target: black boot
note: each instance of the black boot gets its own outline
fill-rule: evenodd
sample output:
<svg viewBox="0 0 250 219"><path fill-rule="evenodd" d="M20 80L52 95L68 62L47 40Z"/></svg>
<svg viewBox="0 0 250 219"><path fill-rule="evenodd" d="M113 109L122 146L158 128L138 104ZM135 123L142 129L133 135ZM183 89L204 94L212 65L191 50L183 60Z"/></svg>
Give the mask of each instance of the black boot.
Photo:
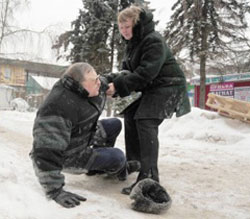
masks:
<svg viewBox="0 0 250 219"><path fill-rule="evenodd" d="M125 168L123 168L123 169L117 176L120 181L125 181L127 179L127 175L128 175L134 172L139 171L140 171L141 166L139 161L133 160L129 161L127 161L126 164Z"/></svg>
<svg viewBox="0 0 250 219"><path fill-rule="evenodd" d="M126 195L130 195L131 192L134 186L141 180L148 177L148 174L141 172L140 172L137 178L136 182L129 186L122 189L121 193Z"/></svg>
<svg viewBox="0 0 250 219"><path fill-rule="evenodd" d="M98 170L90 170L85 174L88 176L93 176L97 174L100 175L106 173L104 171Z"/></svg>
<svg viewBox="0 0 250 219"><path fill-rule="evenodd" d="M140 181L147 178L150 178L158 182L159 182L158 171L154 171L151 169L147 172L143 172L141 171L138 176L136 182L131 185L128 187L123 188L121 192L121 193L126 195L130 195L131 192L134 186Z"/></svg>
<svg viewBox="0 0 250 219"><path fill-rule="evenodd" d="M135 160L129 160L131 161L127 161L127 168L128 174L130 174L134 172L139 172L141 168L141 165L139 161Z"/></svg>
<svg viewBox="0 0 250 219"><path fill-rule="evenodd" d="M121 193L126 195L130 195L131 192L133 188L137 183L136 181L135 183L134 183L131 185L127 187L124 187L121 191Z"/></svg>

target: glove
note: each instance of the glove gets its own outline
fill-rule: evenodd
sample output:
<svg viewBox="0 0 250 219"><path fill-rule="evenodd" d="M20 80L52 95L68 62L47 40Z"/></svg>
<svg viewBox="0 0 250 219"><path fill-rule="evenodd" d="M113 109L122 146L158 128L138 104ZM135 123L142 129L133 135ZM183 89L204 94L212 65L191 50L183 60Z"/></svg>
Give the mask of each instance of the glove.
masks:
<svg viewBox="0 0 250 219"><path fill-rule="evenodd" d="M109 87L108 83L109 85L109 83L108 79L106 77L100 76L99 79L100 80L103 87L103 91L104 89L106 91Z"/></svg>
<svg viewBox="0 0 250 219"><path fill-rule="evenodd" d="M79 195L65 191L62 189L58 195L54 198L53 198L57 203L66 208L70 208L74 207L78 205L80 205L80 201L86 201L87 199Z"/></svg>
<svg viewBox="0 0 250 219"><path fill-rule="evenodd" d="M102 76L106 78L107 82L109 83L113 82L113 81L117 76L119 74L115 73L105 73L107 74L102 74Z"/></svg>

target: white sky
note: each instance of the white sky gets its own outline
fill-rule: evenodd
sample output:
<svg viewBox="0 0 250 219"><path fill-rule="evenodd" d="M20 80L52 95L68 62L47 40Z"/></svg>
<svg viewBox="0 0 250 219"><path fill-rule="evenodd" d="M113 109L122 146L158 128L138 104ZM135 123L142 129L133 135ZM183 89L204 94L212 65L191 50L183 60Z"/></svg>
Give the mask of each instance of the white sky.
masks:
<svg viewBox="0 0 250 219"><path fill-rule="evenodd" d="M12 50L20 52L28 52L28 55L19 56L22 59L26 59L32 61L38 61L56 64L69 64L63 60L56 61L56 51L52 50L51 51L52 41L55 41L56 37L62 33L63 33L71 28L71 22L77 18L79 11L82 7L82 0L69 0L65 1L59 0L30 0L30 3L28 7L17 15L17 25L21 27L31 29L37 31L42 31L46 29L47 34L42 36L33 36L29 38L27 36L23 37L15 38L5 47L5 51L10 51ZM154 11L155 20L159 20L159 25L155 28L160 31L164 29L169 18L171 14L170 10L172 6L177 0L151 0L150 7L157 10Z"/></svg>
<svg viewBox="0 0 250 219"><path fill-rule="evenodd" d="M52 41L55 41L56 37L62 33L70 29L70 25L73 20L75 20L79 13L79 9L82 8L82 0L30 0L29 7L22 13L17 16L18 25L25 28L33 29L37 31L41 31L45 29L50 33L45 36L41 37L32 37L32 39L25 37L20 37L16 38L9 43L6 47L2 48L4 52L28 52L27 59L24 54L24 56L20 58L30 60L34 59L38 61L56 64L68 64L63 61L56 62L56 51L51 51ZM156 9L154 13L155 20L159 20L159 25L155 28L161 32L165 27L169 19L172 14L171 8L177 0L148 0L150 3L150 7Z"/></svg>
<svg viewBox="0 0 250 219"><path fill-rule="evenodd" d="M33 61L38 61L56 64L69 64L63 60L59 61L56 61L56 51L52 50L51 51L52 41L55 41L57 35L58 36L71 28L71 22L76 19L82 6L82 0L69 0L65 1L59 0L30 0L30 3L28 7L17 15L16 20L19 27L31 29L37 31L42 31L46 29L47 34L42 36L34 36L30 37L26 36L12 39L3 49L4 52L25 52L29 55L18 55L17 58ZM160 31L164 29L171 14L170 10L172 6L177 0L151 0L150 7L156 9L154 13L155 19L160 21L156 29Z"/></svg>
<svg viewBox="0 0 250 219"><path fill-rule="evenodd" d="M60 24L66 25L66 29L70 27L70 22L74 20L77 16L78 14L79 8L82 8L82 1L80 0L69 0L65 1L57 0L30 0L30 3L28 9L27 8L24 14L23 12L21 16L22 25L26 25L31 28L42 29L49 26L58 25L62 25Z"/></svg>
<svg viewBox="0 0 250 219"><path fill-rule="evenodd" d="M40 28L44 28L51 25L65 24L70 28L70 22L75 19L78 14L79 8L82 8L82 0L69 0L65 1L59 0L30 0L30 4L29 8L22 16L22 22L26 24L31 27ZM150 7L157 9L154 13L157 20L159 19L162 26L166 22L170 15L169 13L171 7L177 0L150 0Z"/></svg>

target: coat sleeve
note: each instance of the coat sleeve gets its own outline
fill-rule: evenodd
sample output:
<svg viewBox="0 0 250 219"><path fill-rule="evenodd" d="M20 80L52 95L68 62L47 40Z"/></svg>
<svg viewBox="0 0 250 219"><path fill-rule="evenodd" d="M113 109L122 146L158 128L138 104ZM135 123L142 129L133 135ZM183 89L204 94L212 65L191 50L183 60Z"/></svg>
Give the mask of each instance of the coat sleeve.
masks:
<svg viewBox="0 0 250 219"><path fill-rule="evenodd" d="M141 55L138 59L138 63L135 69L131 73L121 74L113 80L114 85L117 92L121 97L128 96L133 91L140 91L144 89L148 85L157 77L166 59L166 51L165 44L161 38L149 37L141 46ZM131 56L133 60L133 53Z"/></svg>
<svg viewBox="0 0 250 219"><path fill-rule="evenodd" d="M63 118L59 116L38 116L34 122L33 133L33 147L32 151L30 155L33 162L35 173L38 178L39 182L44 189L46 194L49 198L53 198L59 190L63 187L64 183L64 176L61 172L63 167L64 157L64 152L69 144L70 140L71 127L72 125L70 121Z"/></svg>
<svg viewBox="0 0 250 219"><path fill-rule="evenodd" d="M101 75L107 80L108 83L114 82L112 81L119 75L116 73L108 73L106 74Z"/></svg>

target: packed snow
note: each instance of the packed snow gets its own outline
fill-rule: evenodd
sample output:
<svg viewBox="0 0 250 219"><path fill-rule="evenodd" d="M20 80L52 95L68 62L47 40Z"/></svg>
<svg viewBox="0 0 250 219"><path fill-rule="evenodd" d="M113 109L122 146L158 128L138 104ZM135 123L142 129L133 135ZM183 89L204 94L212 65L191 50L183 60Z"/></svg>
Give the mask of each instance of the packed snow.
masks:
<svg viewBox="0 0 250 219"><path fill-rule="evenodd" d="M29 154L32 144L32 127L36 112L0 111L0 151L1 155L0 164L0 219L42 219L46 218L75 219L97 219L101 218L114 219L125 219L129 218L140 219L177 219L182 218L189 219L198 219L202 218L211 219L250 219L250 188L249 184L250 178L250 124L224 117L213 112L192 108L192 112L185 116L164 121L160 128L159 135L160 143L159 168L161 185L165 187L173 200L171 208L159 215L148 214L137 212L131 209L132 200L127 196L120 193L122 188L132 183L136 178L136 173L131 174L126 181L122 182L104 175L93 176L65 174L66 178L66 190L79 194L87 198L87 201L74 208L66 209L51 201L47 200L34 174ZM122 131L117 140L116 145L124 151L124 135Z"/></svg>

